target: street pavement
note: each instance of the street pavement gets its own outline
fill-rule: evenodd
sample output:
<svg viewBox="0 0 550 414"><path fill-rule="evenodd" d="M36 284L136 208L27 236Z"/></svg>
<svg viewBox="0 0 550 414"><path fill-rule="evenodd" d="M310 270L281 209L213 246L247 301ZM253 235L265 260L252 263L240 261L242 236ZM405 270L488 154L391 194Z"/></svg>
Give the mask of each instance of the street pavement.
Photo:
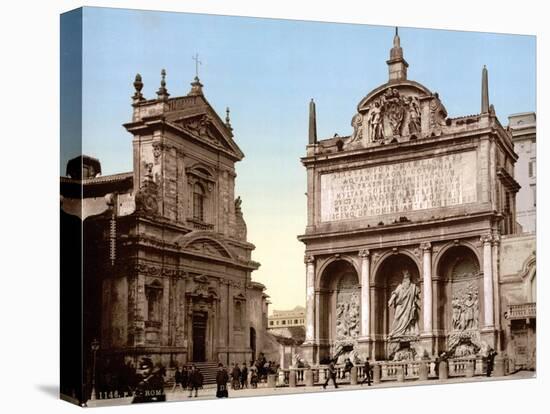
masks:
<svg viewBox="0 0 550 414"><path fill-rule="evenodd" d="M411 380L403 382L391 381L386 381L372 386L362 385L351 385L348 383L339 384L336 391L332 383L324 390L320 384L312 387L300 386L291 388L289 387L267 388L265 383L259 384L258 389L247 388L240 390L235 390L229 389L229 398L242 397L282 395L317 392L331 392L342 390L355 390L360 389L369 390L381 388L426 385L447 384L509 380L536 378L536 373L532 371L520 371L511 375L503 377L493 377L477 376L473 378L458 377L445 380L430 379L425 381ZM209 385L199 391L198 397L189 397L189 391L184 391L179 388L174 392L170 389L166 389L166 401L184 401L207 400L215 399L216 389L215 385ZM87 407L95 407L119 405L126 405L131 403L132 397L124 398L111 399L88 401Z"/></svg>

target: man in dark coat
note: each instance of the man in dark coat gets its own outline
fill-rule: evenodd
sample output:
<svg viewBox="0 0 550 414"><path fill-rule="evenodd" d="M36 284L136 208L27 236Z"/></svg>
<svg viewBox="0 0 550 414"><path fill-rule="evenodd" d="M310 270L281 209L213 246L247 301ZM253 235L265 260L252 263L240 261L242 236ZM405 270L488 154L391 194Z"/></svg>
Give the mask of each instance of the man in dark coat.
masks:
<svg viewBox="0 0 550 414"><path fill-rule="evenodd" d="M229 381L229 376L222 363L218 363L218 371L216 377L217 390L216 395L217 398L228 398L227 382Z"/></svg>
<svg viewBox="0 0 550 414"><path fill-rule="evenodd" d="M368 386L371 386L371 368L372 370L369 360L368 356L365 360L364 367L364 378L360 385L363 385L366 381L368 384Z"/></svg>
<svg viewBox="0 0 550 414"><path fill-rule="evenodd" d="M245 387L248 388L248 370L246 364L247 363L243 363L243 366L241 370L240 376L240 380L241 388L244 389Z"/></svg>
<svg viewBox="0 0 550 414"><path fill-rule="evenodd" d="M335 388L338 388L336 381L336 370L333 359L331 360L328 367L328 375L324 384L323 385L323 389L325 389L329 382L331 379L333 383Z"/></svg>
<svg viewBox="0 0 550 414"><path fill-rule="evenodd" d="M487 356L487 367L486 376L489 377L490 377L494 367L494 362L495 356L498 354L492 349L490 349Z"/></svg>
<svg viewBox="0 0 550 414"><path fill-rule="evenodd" d="M202 387L203 383L203 376L199 369L194 365L191 366L191 371L189 375L189 393L190 391L189 397L193 397L192 396L193 389L195 392L195 397L198 397L198 389Z"/></svg>
<svg viewBox="0 0 550 414"><path fill-rule="evenodd" d="M240 387L240 383L241 371L238 363L235 363L235 364L232 371L232 388L237 391Z"/></svg>
<svg viewBox="0 0 550 414"><path fill-rule="evenodd" d="M182 388L185 389L188 387L189 379L189 371L187 366L184 366L181 373L181 380Z"/></svg>
<svg viewBox="0 0 550 414"><path fill-rule="evenodd" d="M345 363L344 369L341 375L342 375L342 379L344 379L346 375L346 373L350 372L350 381L351 379L351 368L354 366L350 358L346 358Z"/></svg>
<svg viewBox="0 0 550 414"><path fill-rule="evenodd" d="M155 370L151 358L143 358L143 359L137 370L136 375L138 375L139 381L137 385L132 403L153 402L158 402L167 400L164 391L164 383L161 370Z"/></svg>
<svg viewBox="0 0 550 414"><path fill-rule="evenodd" d="M172 389L172 392L175 392L176 388L179 386L183 389L184 389L182 385L182 373L179 368L177 366L174 374L174 385Z"/></svg>

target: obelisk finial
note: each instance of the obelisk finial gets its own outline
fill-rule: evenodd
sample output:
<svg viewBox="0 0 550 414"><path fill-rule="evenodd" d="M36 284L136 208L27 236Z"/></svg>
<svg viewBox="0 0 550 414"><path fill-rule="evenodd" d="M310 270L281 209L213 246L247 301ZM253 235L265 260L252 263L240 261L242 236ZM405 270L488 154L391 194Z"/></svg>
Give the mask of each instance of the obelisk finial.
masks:
<svg viewBox="0 0 550 414"><path fill-rule="evenodd" d="M309 137L308 141L309 145L317 144L316 116L316 108L314 100L312 98L309 105Z"/></svg>
<svg viewBox="0 0 550 414"><path fill-rule="evenodd" d="M489 112L489 101L488 78L488 71L485 65L484 64L482 71L482 77L481 100L481 113L485 113Z"/></svg>

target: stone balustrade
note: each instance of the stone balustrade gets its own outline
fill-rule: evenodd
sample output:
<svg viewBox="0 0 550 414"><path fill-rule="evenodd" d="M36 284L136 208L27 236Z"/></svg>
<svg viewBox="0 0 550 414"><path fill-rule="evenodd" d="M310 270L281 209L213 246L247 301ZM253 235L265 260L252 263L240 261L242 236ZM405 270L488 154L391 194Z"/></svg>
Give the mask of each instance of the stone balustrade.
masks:
<svg viewBox="0 0 550 414"><path fill-rule="evenodd" d="M404 361L395 362L391 361L377 361L371 363L371 379L375 382L374 371L378 371L380 375L379 382L400 381L410 381L432 379L438 379L439 374L435 359L428 359L424 360ZM278 374L272 377L277 387L288 387L311 386L323 384L328 376L328 365L320 365L307 368L297 368L279 369ZM486 361L480 356L473 356L448 359L444 377L469 377L486 375ZM366 376L363 364L355 366L353 375L349 372L344 373L344 365L335 365L337 382L345 384L360 383ZM506 363L504 357L502 364Z"/></svg>

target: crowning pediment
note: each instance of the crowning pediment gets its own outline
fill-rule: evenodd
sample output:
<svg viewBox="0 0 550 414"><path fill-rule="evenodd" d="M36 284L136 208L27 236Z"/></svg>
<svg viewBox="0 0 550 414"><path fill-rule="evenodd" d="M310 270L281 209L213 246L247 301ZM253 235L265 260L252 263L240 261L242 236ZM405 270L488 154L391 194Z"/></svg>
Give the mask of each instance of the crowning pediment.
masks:
<svg viewBox="0 0 550 414"><path fill-rule="evenodd" d="M222 120L203 95L195 95L170 99L170 110L166 115L166 119L168 123L184 131L201 142L217 149L221 149L239 160L245 156L233 139L233 130L230 123L228 114L225 122Z"/></svg>
<svg viewBox="0 0 550 414"><path fill-rule="evenodd" d="M180 127L194 136L198 137L202 141L211 145L225 149L238 155L238 150L236 147L224 133L216 124L214 118L208 113L201 114L181 119L175 122Z"/></svg>
<svg viewBox="0 0 550 414"><path fill-rule="evenodd" d="M429 135L433 132L437 134L439 129L444 123L447 113L438 96L422 85L416 82L407 80L387 82L371 92L357 105L357 112L352 119L353 133L348 142L347 146L367 146L399 141L404 137L408 139L420 138Z"/></svg>

